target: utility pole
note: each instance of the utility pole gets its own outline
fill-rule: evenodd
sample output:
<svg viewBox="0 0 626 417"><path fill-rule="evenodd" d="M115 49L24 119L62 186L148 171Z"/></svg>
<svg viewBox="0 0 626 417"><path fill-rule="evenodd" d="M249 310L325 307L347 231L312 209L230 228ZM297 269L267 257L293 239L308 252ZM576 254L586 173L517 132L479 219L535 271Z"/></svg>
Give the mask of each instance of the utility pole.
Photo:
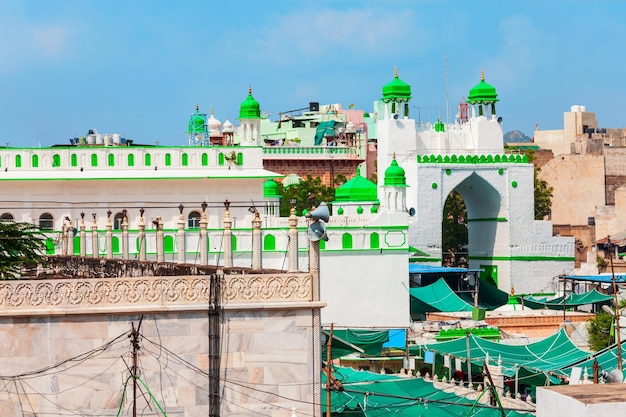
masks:
<svg viewBox="0 0 626 417"><path fill-rule="evenodd" d="M133 417L137 417L137 381L138 373L137 360L138 352L140 348L139 341L139 333L140 329L143 319L143 314L140 319L136 330L133 323L131 323L131 332L130 339L131 337L132 355L132 363L131 372L133 380Z"/></svg>
<svg viewBox="0 0 626 417"><path fill-rule="evenodd" d="M326 387L326 417L331 417L331 389L332 385L331 380L332 374L331 370L332 354L332 342L334 326L334 323L331 323L330 332L328 338L327 347L326 380L327 378Z"/></svg>
<svg viewBox="0 0 626 417"><path fill-rule="evenodd" d="M607 236L607 243L609 247L609 256L611 271L611 276L614 294L615 312L615 319L616 335L617 353L618 369L622 372L622 362L621 339L621 332L619 319L620 313L618 295L617 286L614 272L612 247L611 243L610 236Z"/></svg>

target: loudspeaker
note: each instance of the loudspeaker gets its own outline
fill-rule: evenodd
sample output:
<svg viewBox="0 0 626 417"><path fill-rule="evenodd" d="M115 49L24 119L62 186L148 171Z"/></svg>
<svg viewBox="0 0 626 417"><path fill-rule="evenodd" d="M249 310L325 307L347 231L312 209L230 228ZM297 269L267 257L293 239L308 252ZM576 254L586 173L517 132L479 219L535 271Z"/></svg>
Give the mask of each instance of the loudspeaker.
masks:
<svg viewBox="0 0 626 417"><path fill-rule="evenodd" d="M305 216L306 218L310 218L317 221L317 220L321 220L325 222L329 222L329 210L327 204L323 201L317 208L312 211L307 213Z"/></svg>
<svg viewBox="0 0 626 417"><path fill-rule="evenodd" d="M326 227L324 223L320 221L314 221L309 227L308 232L309 236L309 240L313 241L317 241L321 239L321 240L328 241L328 236L326 232Z"/></svg>

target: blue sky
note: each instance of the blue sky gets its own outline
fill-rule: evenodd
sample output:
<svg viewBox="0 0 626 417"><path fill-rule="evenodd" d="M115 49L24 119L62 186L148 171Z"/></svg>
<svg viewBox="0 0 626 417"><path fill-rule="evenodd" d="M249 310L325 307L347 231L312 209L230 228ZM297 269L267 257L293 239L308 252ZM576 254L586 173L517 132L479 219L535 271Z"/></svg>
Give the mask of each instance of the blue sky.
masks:
<svg viewBox="0 0 626 417"><path fill-rule="evenodd" d="M279 112L307 106L309 102L355 104L356 108L371 111L373 101L381 97L381 87L392 79L395 65L401 79L413 87L413 116L423 120L446 114L446 53L448 58L448 102L452 116L461 98L480 80L481 68L485 70L486 81L496 87L500 100L497 113L504 118L504 131L517 129L531 136L537 122L542 130L562 128L562 114L573 105L583 105L596 114L601 127L626 127L626 23L626 1L472 1L444 0L248 1L38 0L0 0L0 143L24 147L55 145L95 127L101 133L120 133L138 143L186 145L185 127L197 103L204 112L214 108L216 118L234 120L250 85L263 110L275 119Z"/></svg>

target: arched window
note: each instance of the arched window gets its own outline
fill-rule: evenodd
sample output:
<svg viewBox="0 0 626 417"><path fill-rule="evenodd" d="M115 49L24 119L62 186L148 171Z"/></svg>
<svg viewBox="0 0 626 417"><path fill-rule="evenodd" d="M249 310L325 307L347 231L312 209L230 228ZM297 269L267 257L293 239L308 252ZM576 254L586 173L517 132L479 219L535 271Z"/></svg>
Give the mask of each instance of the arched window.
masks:
<svg viewBox="0 0 626 417"><path fill-rule="evenodd" d="M75 236L73 239L73 254L76 255L80 255L80 236Z"/></svg>
<svg viewBox="0 0 626 417"><path fill-rule="evenodd" d="M370 248L372 249L376 249L380 248L380 241L379 234L375 232L370 234Z"/></svg>
<svg viewBox="0 0 626 417"><path fill-rule="evenodd" d="M98 165L98 158L97 154L93 153L92 155L91 153L91 166L93 167L97 167Z"/></svg>
<svg viewBox="0 0 626 417"><path fill-rule="evenodd" d="M71 154L71 166L73 167L77 167L78 165L78 158L76 154Z"/></svg>
<svg viewBox="0 0 626 417"><path fill-rule="evenodd" d="M181 156L181 165L184 166L188 166L188 155L187 153L183 153Z"/></svg>
<svg viewBox="0 0 626 417"><path fill-rule="evenodd" d="M120 230L122 229L122 225L124 218L124 214L120 212L121 213L118 213L114 216L113 227L114 230Z"/></svg>
<svg viewBox="0 0 626 417"><path fill-rule="evenodd" d="M114 166L114 162L115 158L113 153L109 153L108 156L108 166L110 167Z"/></svg>
<svg viewBox="0 0 626 417"><path fill-rule="evenodd" d="M31 157L31 164L32 168L37 168L38 166L38 155L34 154Z"/></svg>
<svg viewBox="0 0 626 417"><path fill-rule="evenodd" d="M174 237L169 235L164 237L163 246L164 244L164 253L173 253L174 251Z"/></svg>
<svg viewBox="0 0 626 417"><path fill-rule="evenodd" d="M115 236L113 236L112 239L112 252L115 253L120 253L120 244L119 237Z"/></svg>
<svg viewBox="0 0 626 417"><path fill-rule="evenodd" d="M237 249L237 239L235 235L233 234L231 237L231 242L232 250L234 253Z"/></svg>
<svg viewBox="0 0 626 417"><path fill-rule="evenodd" d="M243 158L243 153L239 152L238 154L237 152L237 165L242 166L244 161Z"/></svg>
<svg viewBox="0 0 626 417"><path fill-rule="evenodd" d="M129 167L133 167L134 165L134 154L130 153L129 155L128 153L127 164Z"/></svg>
<svg viewBox="0 0 626 417"><path fill-rule="evenodd" d="M269 234L264 237L263 245L263 249L268 251L273 250L275 250L276 246L276 240L274 235Z"/></svg>
<svg viewBox="0 0 626 417"><path fill-rule="evenodd" d="M15 164L16 168L21 168L22 160L22 159L21 155L16 155L15 158Z"/></svg>
<svg viewBox="0 0 626 417"><path fill-rule="evenodd" d="M345 249L351 249L352 247L353 242L352 235L348 233L344 233L342 236L342 248Z"/></svg>
<svg viewBox="0 0 626 417"><path fill-rule="evenodd" d="M219 166L223 166L225 162L225 157L223 153L219 153L218 156L218 164Z"/></svg>
<svg viewBox="0 0 626 417"><path fill-rule="evenodd" d="M171 154L167 153L165 155L165 166L171 166Z"/></svg>
<svg viewBox="0 0 626 417"><path fill-rule="evenodd" d="M192 211L188 216L188 228L192 228L191 229L200 227L200 221L201 215L200 213L196 211Z"/></svg>
<svg viewBox="0 0 626 417"><path fill-rule="evenodd" d="M13 221L14 219L13 215L10 213L4 212L0 217L0 221Z"/></svg>
<svg viewBox="0 0 626 417"><path fill-rule="evenodd" d="M144 165L147 166L151 166L151 154L147 153L144 156Z"/></svg>
<svg viewBox="0 0 626 417"><path fill-rule="evenodd" d="M49 213L44 213L40 215L39 220L39 228L42 230L53 230L54 226L54 220L53 216Z"/></svg>
<svg viewBox="0 0 626 417"><path fill-rule="evenodd" d="M203 153L201 158L201 162L202 166L208 166L208 155L209 154Z"/></svg>
<svg viewBox="0 0 626 417"><path fill-rule="evenodd" d="M60 167L61 165L61 160L60 155L56 154L54 154L53 157L52 167Z"/></svg>
<svg viewBox="0 0 626 417"><path fill-rule="evenodd" d="M46 254L49 255L54 255L55 253L55 242L53 238L46 238L45 244L46 246Z"/></svg>

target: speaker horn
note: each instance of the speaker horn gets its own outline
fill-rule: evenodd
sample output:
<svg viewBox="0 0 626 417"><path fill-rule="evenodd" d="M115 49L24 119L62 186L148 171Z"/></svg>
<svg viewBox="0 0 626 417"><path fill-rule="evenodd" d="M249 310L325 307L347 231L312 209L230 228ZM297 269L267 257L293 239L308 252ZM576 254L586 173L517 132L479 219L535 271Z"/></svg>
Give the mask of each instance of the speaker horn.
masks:
<svg viewBox="0 0 626 417"><path fill-rule="evenodd" d="M317 208L312 211L308 212L305 216L306 218L310 218L316 221L321 220L325 222L329 222L329 210L327 204L323 201Z"/></svg>
<svg viewBox="0 0 626 417"><path fill-rule="evenodd" d="M318 220L314 221L316 222L311 223L308 230L309 240L314 241L322 240L327 241L329 240L328 236L326 232L326 227L324 223Z"/></svg>

